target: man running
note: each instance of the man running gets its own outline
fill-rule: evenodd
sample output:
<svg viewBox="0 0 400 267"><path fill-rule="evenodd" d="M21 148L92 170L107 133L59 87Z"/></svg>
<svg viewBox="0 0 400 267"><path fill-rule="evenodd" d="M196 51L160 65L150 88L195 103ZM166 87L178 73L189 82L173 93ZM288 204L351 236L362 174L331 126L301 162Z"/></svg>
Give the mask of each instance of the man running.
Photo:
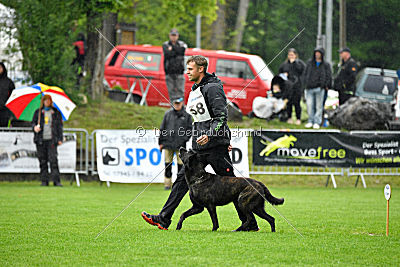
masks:
<svg viewBox="0 0 400 267"><path fill-rule="evenodd" d="M187 73L189 80L195 82L191 90L187 104L186 110L192 117L194 121L192 131L192 149L202 155L202 162L206 165L210 164L217 174L223 176L234 176L233 167L229 152L231 150L230 141L231 135L230 130L227 124L227 102L221 81L214 74L206 73L207 69L208 63L205 57L197 55L190 57L187 61ZM188 191L188 186L185 179L184 166L179 172L175 181L168 199L158 215L152 215L142 211L142 217L149 223L156 226L160 229L167 230L171 222L172 215L185 195ZM258 226L253 214L253 219L251 224L247 230L240 227L235 231L258 231ZM241 221L245 222L246 218L237 206L235 206Z"/></svg>

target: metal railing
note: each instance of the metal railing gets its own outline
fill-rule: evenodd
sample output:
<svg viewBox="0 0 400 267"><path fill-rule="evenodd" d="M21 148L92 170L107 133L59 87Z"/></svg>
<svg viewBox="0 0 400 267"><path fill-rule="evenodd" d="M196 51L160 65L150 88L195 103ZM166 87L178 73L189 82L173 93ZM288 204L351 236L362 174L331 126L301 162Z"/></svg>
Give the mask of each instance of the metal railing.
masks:
<svg viewBox="0 0 400 267"><path fill-rule="evenodd" d="M77 160L74 171L72 172L75 176L75 181L76 179L77 186L80 186L79 174L89 175L89 135L87 130L79 128L63 128L64 133L70 133L75 134L76 138L77 147L76 151L77 155L76 160ZM10 128L0 127L0 132L32 132L32 129L29 127L14 127ZM60 172L63 173L70 173L68 172Z"/></svg>

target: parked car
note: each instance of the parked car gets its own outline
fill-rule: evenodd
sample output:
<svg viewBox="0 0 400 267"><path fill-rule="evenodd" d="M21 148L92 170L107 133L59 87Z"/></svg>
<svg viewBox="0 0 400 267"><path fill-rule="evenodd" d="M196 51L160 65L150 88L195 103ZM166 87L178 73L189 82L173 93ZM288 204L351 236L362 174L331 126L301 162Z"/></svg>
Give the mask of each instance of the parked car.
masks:
<svg viewBox="0 0 400 267"><path fill-rule="evenodd" d="M398 88L398 78L397 74L395 70L372 68L368 67L363 69L357 74L356 81L356 90L355 95L379 102L394 103L396 99Z"/></svg>
<svg viewBox="0 0 400 267"><path fill-rule="evenodd" d="M168 97L168 92L165 81L162 47L146 45L121 45L116 47L110 52L106 58L104 75L106 80L111 88L117 85L127 90L136 82L133 92L135 102L140 102L145 91L148 85L148 93L145 100L148 105L165 106L169 106ZM253 99L258 96L266 96L269 89L273 74L265 63L259 56L247 54L223 51L207 50L193 48L186 49L185 60L190 56L195 55L202 55L208 59L209 64L207 72L215 72L217 76L221 79L224 85L224 90L227 97L245 115L251 111ZM193 83L189 81L185 73L185 104L187 101L190 90ZM151 81L151 85L147 84Z"/></svg>

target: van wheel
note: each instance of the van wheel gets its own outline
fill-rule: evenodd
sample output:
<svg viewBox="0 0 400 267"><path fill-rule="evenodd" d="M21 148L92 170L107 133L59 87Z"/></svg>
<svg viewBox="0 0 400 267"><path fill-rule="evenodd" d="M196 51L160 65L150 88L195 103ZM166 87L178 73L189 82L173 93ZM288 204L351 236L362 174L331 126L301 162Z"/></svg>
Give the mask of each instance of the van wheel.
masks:
<svg viewBox="0 0 400 267"><path fill-rule="evenodd" d="M142 98L140 95L133 94L132 97L134 103L136 104L140 104L140 102Z"/></svg>

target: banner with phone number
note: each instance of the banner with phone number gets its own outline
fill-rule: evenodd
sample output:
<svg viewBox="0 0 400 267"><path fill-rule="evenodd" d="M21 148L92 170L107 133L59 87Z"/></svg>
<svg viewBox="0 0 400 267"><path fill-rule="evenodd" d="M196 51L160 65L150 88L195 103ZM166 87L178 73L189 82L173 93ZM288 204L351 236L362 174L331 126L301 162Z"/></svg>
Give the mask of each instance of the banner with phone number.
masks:
<svg viewBox="0 0 400 267"><path fill-rule="evenodd" d="M37 157L36 146L33 141L33 132L0 132L0 173L39 173L40 171L38 158ZM59 168L61 173L74 173L76 168L76 135L73 133L64 133L64 140L63 144L57 147Z"/></svg>
<svg viewBox="0 0 400 267"><path fill-rule="evenodd" d="M148 130L142 129L140 130L100 130L96 131L96 150L97 168L100 180L105 181L124 183L163 183L165 163L164 158L164 151L159 150L158 140L159 130ZM232 133L232 141L233 149L231 153L231 157L233 161L235 175L249 177L248 152L248 131L234 130ZM172 179L176 180L177 169L176 156L172 166ZM208 166L206 170L212 173L213 169ZM191 147L187 144L187 148ZM191 140L187 142L190 144Z"/></svg>
<svg viewBox="0 0 400 267"><path fill-rule="evenodd" d="M375 167L400 167L400 135L396 134L380 134L370 133L356 134L333 132L293 132L271 131L255 131L253 135L253 163L256 165L293 165L329 167L354 167L358 168Z"/></svg>

